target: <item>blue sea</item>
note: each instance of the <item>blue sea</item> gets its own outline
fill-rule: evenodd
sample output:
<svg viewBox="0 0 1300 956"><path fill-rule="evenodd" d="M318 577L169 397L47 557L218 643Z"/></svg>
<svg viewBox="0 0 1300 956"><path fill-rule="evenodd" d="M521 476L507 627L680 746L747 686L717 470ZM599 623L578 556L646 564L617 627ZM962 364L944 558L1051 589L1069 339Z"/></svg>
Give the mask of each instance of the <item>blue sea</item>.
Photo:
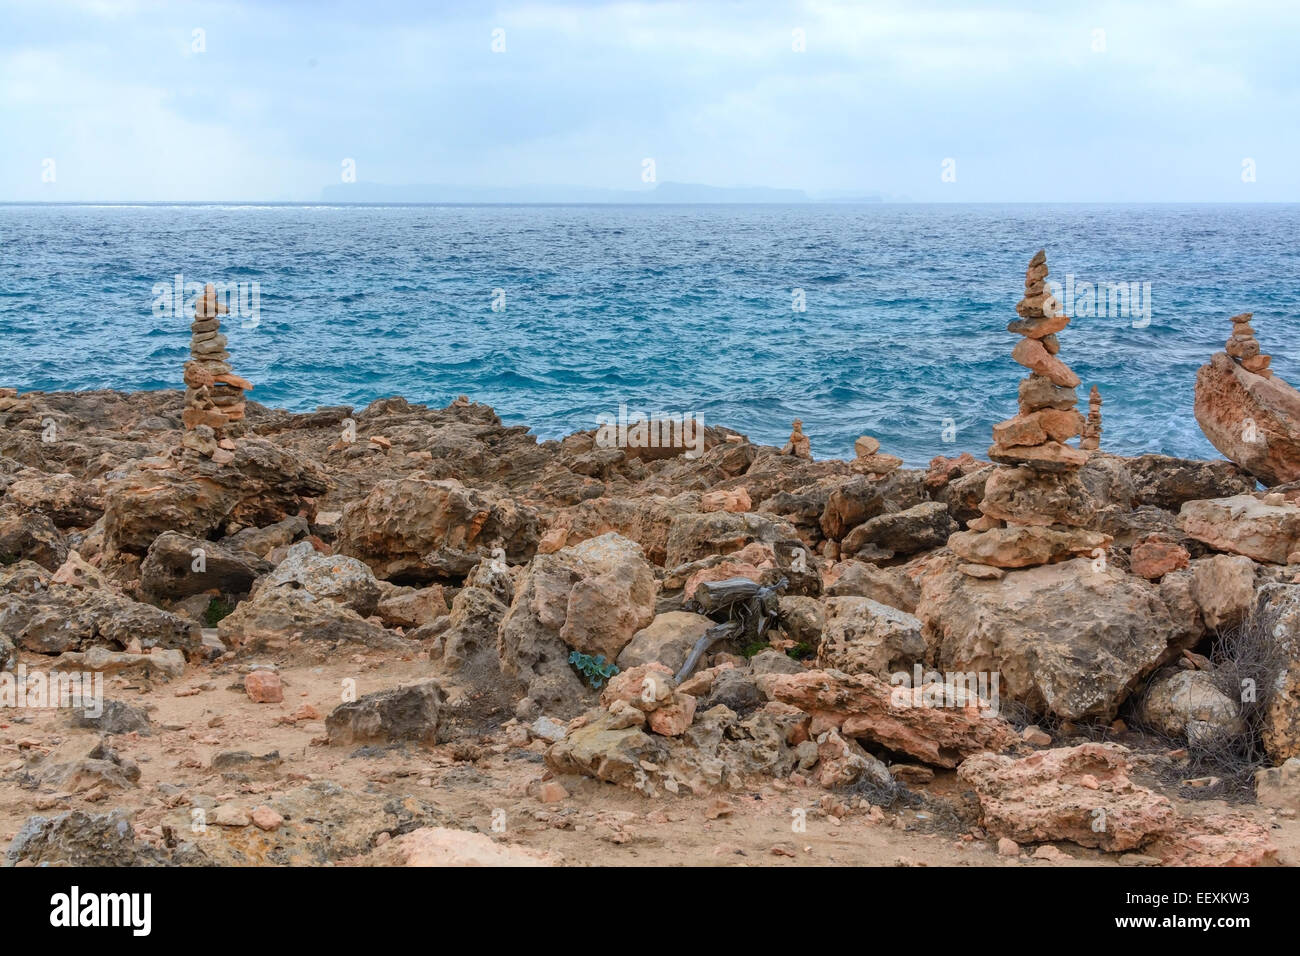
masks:
<svg viewBox="0 0 1300 956"><path fill-rule="evenodd" d="M1053 281L1137 284L1146 313L1082 315L1076 298L1072 323L1060 336L1061 356L1082 377L1081 410L1092 383L1102 390L1105 450L1217 458L1192 417L1195 371L1224 343L1232 314L1253 310L1258 337L1281 377L1300 384L1295 343L1300 327L1300 205L768 205L376 206L372 205L0 205L0 385L27 390L180 388L191 319L158 308L158 290L183 282L258 283L257 321L236 317L225 322L233 367L257 386L252 397L265 404L299 410L397 395L440 406L461 393L492 405L507 424L528 424L541 439L558 437L629 410L691 414L779 446L800 417L816 457L851 457L854 438L868 432L911 465L964 451L985 455L992 424L1015 413L1020 367L1009 358L1017 337L1006 333L1031 255L1045 247Z"/></svg>

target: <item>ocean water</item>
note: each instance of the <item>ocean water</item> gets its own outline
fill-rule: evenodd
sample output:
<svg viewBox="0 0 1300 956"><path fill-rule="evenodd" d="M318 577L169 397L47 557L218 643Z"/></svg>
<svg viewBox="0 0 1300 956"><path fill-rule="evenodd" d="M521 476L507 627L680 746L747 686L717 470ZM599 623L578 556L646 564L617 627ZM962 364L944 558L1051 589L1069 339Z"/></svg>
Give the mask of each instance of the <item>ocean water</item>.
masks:
<svg viewBox="0 0 1300 956"><path fill-rule="evenodd" d="M1217 458L1192 417L1195 371L1225 341L1233 313L1253 311L1260 341L1281 376L1300 384L1294 343L1300 327L1300 205L313 206L241 205L0 206L0 385L23 389L180 388L190 314L157 316L155 286L207 281L258 284L258 318L225 321L233 367L256 385L253 399L298 411L392 395L442 406L460 393L494 406L503 420L552 439L628 410L692 414L779 446L800 417L816 457L851 457L854 438L868 432L911 465L964 451L985 455L992 424L1015 413L1017 383L1026 372L1009 357L1017 337L1007 333L1030 256L1045 247L1053 281L1149 283L1149 313L1082 315L1079 301L1065 302L1076 318L1060 336L1062 356L1082 378L1081 411L1092 383L1103 395L1103 449Z"/></svg>

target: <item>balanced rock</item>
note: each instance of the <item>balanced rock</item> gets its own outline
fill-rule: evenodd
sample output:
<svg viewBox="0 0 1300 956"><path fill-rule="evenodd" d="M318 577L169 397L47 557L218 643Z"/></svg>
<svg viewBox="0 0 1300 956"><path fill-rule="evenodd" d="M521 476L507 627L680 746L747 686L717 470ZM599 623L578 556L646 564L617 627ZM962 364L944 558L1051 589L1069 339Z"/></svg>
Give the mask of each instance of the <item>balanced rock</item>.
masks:
<svg viewBox="0 0 1300 956"><path fill-rule="evenodd" d="M1197 371L1194 411L1197 422L1209 441L1225 456L1269 486L1300 480L1300 392L1281 379L1250 368L1246 361L1236 361L1229 353L1219 352Z"/></svg>

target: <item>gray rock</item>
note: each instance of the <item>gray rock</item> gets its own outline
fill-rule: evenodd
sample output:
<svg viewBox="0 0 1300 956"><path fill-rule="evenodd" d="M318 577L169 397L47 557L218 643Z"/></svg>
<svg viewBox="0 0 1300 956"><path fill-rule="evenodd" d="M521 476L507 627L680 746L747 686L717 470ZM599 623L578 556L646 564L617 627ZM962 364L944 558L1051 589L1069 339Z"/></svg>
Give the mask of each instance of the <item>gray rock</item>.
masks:
<svg viewBox="0 0 1300 956"><path fill-rule="evenodd" d="M326 727L330 745L350 745L356 743L381 743L410 742L431 745L437 742L440 711L446 695L435 681L427 680L416 684L376 692L336 707L326 718Z"/></svg>

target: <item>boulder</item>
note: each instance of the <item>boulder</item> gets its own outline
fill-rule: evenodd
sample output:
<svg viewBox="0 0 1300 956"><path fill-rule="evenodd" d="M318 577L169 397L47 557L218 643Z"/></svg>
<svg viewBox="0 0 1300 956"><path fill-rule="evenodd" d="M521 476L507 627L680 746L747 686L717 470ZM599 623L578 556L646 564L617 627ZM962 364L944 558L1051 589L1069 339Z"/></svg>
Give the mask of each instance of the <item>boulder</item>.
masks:
<svg viewBox="0 0 1300 956"><path fill-rule="evenodd" d="M655 615L649 625L636 632L617 658L617 665L624 670L656 662L661 664L674 674L680 669L693 646L699 639L715 622L702 615L684 611L671 611Z"/></svg>
<svg viewBox="0 0 1300 956"><path fill-rule="evenodd" d="M380 587L369 567L357 559L341 555L325 555L317 551L310 541L302 541L290 547L286 556L258 585L258 595L274 590L302 590L319 600L329 600L349 608L364 618L375 613L380 597Z"/></svg>
<svg viewBox="0 0 1300 956"><path fill-rule="evenodd" d="M42 654L57 654L83 651L98 646L122 650L135 641L144 649L177 649L189 656L197 654L201 646L200 627L196 622L131 599L115 591L103 589L82 589L55 584L49 590L27 593L0 594L0 633L8 635L19 648Z"/></svg>
<svg viewBox="0 0 1300 956"><path fill-rule="evenodd" d="M1011 572L999 580L978 580L952 568L930 575L924 581L917 616L923 621L931 658L940 670L1000 673L1000 694L1035 711L1075 720L1087 717L1110 719L1141 679L1177 650L1170 645L1181 633L1157 587L1113 567L1099 568L1084 558Z"/></svg>
<svg viewBox="0 0 1300 956"><path fill-rule="evenodd" d="M825 614L821 645L818 650L817 665L823 669L833 668L851 674L869 674L885 680L898 671L911 671L913 665L924 658L926 649L920 620L908 613L863 597L832 597L824 601Z"/></svg>
<svg viewBox="0 0 1300 956"><path fill-rule="evenodd" d="M1255 774L1256 794L1258 805L1274 808L1300 811L1300 757L1292 757L1277 767L1259 769Z"/></svg>
<svg viewBox="0 0 1300 956"><path fill-rule="evenodd" d="M1074 473L1063 475L1041 473L1025 467L996 469L989 475L985 484L985 494L979 509L985 516L1019 525L1038 526L1064 525L1075 527L1088 527L1094 518L1095 506L1080 477Z"/></svg>
<svg viewBox="0 0 1300 956"><path fill-rule="evenodd" d="M409 742L431 745L437 742L440 709L447 696L436 681L426 680L415 684L379 691L339 705L326 717L326 729L330 745L350 745L358 743L381 743Z"/></svg>
<svg viewBox="0 0 1300 956"><path fill-rule="evenodd" d="M958 527L949 514L947 504L929 500L899 512L878 515L855 527L841 542L841 554L848 558L871 545L897 554L906 555L942 546Z"/></svg>
<svg viewBox="0 0 1300 956"><path fill-rule="evenodd" d="M412 653L417 647L364 618L343 604L327 599L319 599L306 590L279 587L262 589L251 599L242 602L218 623L218 637L228 646L250 654L286 650L303 641L318 641L330 644L356 644L398 652Z"/></svg>
<svg viewBox="0 0 1300 956"><path fill-rule="evenodd" d="M568 732L564 738L549 748L545 755L546 765L557 774L580 774L611 783L632 785L646 774L642 762L658 763L667 755L667 738L648 734L637 726L629 726L616 715L606 712Z"/></svg>
<svg viewBox="0 0 1300 956"><path fill-rule="evenodd" d="M572 649L613 662L636 634L653 621L656 590L654 574L639 545L617 534L609 533L549 555L537 555L522 575L499 631L498 648L503 673L526 684L530 696L548 713L572 717L588 694L567 660Z"/></svg>
<svg viewBox="0 0 1300 956"><path fill-rule="evenodd" d="M1204 543L1214 550L1244 555L1257 561L1285 565L1290 554L1300 550L1300 507L1286 501L1268 502L1252 495L1244 494L1225 498L1188 501L1182 505L1178 524L1188 536Z"/></svg>
<svg viewBox="0 0 1300 956"><path fill-rule="evenodd" d="M0 566L26 560L33 562L51 571L58 569L67 558L68 548L64 537L49 516L42 513L23 509L12 504L0 504Z"/></svg>
<svg viewBox="0 0 1300 956"><path fill-rule="evenodd" d="M496 497L451 479L435 481L413 478L379 481L365 498L348 506L343 513L336 545L338 552L361 559L381 578L406 583L427 583L439 578L461 578L497 547L503 550L508 563L522 563L530 559L538 545L538 524L535 512L509 498Z"/></svg>
<svg viewBox="0 0 1300 956"><path fill-rule="evenodd" d="M1175 827L1176 811L1166 798L1133 783L1127 775L1130 768L1127 749L1114 744L1086 743L1079 746L1038 751L1020 759L994 754L979 754L966 759L958 769L958 779L974 791L981 807L981 825L995 836L1008 838L1022 844L1065 840L1115 853L1136 849Z"/></svg>
<svg viewBox="0 0 1300 956"><path fill-rule="evenodd" d="M1244 734L1246 730L1237 701L1219 686L1212 672L1186 669L1172 671L1159 675L1149 684L1143 696L1139 711L1142 722L1164 736L1184 740L1192 744L1209 743Z"/></svg>
<svg viewBox="0 0 1300 956"><path fill-rule="evenodd" d="M234 459L225 465L206 458L185 458L175 462L152 459L135 460L107 476L104 492L105 542L109 549L143 554L159 535L170 530L204 539L228 524L243 527L269 525L314 508L314 499L329 490L330 480L320 465L265 439L246 437L235 443Z"/></svg>
<svg viewBox="0 0 1300 956"><path fill-rule="evenodd" d="M1210 461L1185 459L1155 454L1149 454L1123 460L1124 466L1132 482L1137 504L1151 505L1176 513L1186 501L1229 497L1254 492L1256 481L1231 461Z"/></svg>
<svg viewBox="0 0 1300 956"><path fill-rule="evenodd" d="M850 559L837 565L834 570L834 579L824 592L831 597L864 597L910 613L915 611L920 592L919 586L903 571L891 568L881 568L873 564Z"/></svg>
<svg viewBox="0 0 1300 956"><path fill-rule="evenodd" d="M1235 626L1243 620L1254 604L1255 594L1255 564L1246 556L1215 555L1192 562L1192 596L1201 612L1206 628L1221 630Z"/></svg>
<svg viewBox="0 0 1300 956"><path fill-rule="evenodd" d="M1224 352L1219 352L1197 372L1194 408L1195 417L1205 435L1220 452L1268 486L1300 480L1300 393L1277 377L1267 378L1246 370Z"/></svg>
<svg viewBox="0 0 1300 956"><path fill-rule="evenodd" d="M174 600L210 591L235 594L248 591L258 576L271 570L271 565L246 552L233 551L218 543L175 532L164 532L154 540L140 566L141 589L145 596L154 601Z"/></svg>
<svg viewBox="0 0 1300 956"><path fill-rule="evenodd" d="M1288 583L1272 583L1259 587L1253 624L1271 628L1271 637L1276 644L1280 668L1267 696L1261 727L1261 739L1266 752L1277 763L1300 756L1300 585Z"/></svg>
<svg viewBox="0 0 1300 956"><path fill-rule="evenodd" d="M57 527L86 527L95 523L103 513L103 502L93 484L66 473L53 474L29 471L19 475L5 490L5 500L13 502L25 509L46 514Z"/></svg>
<svg viewBox="0 0 1300 956"><path fill-rule="evenodd" d="M672 519L667 537L665 566L672 568L707 557L739 551L752 542L773 546L779 543L792 543L797 547L802 545L793 527L779 519L757 513L710 512L681 514Z"/></svg>

